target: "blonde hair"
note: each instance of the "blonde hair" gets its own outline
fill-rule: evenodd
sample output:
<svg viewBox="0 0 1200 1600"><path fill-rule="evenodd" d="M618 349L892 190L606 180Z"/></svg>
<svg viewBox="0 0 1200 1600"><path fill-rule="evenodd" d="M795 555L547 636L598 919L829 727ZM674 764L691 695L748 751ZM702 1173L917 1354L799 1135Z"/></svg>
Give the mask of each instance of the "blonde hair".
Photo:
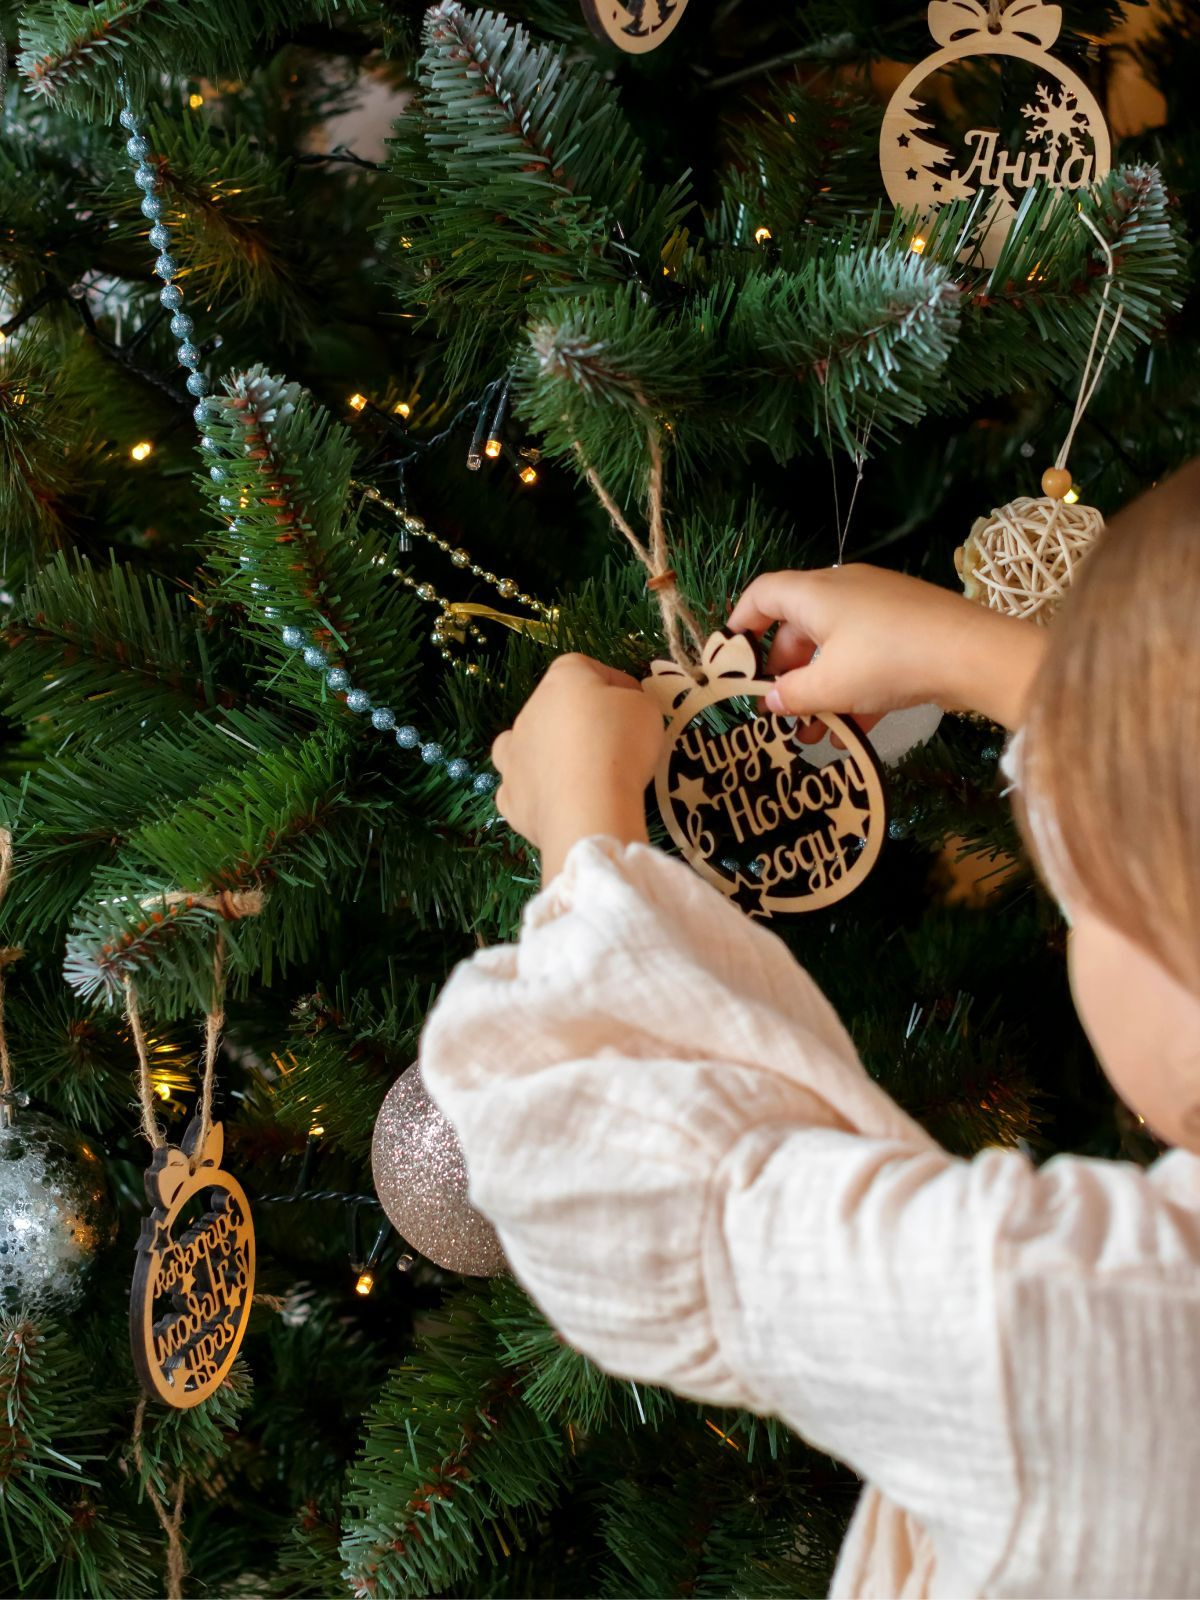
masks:
<svg viewBox="0 0 1200 1600"><path fill-rule="evenodd" d="M1193 474L1187 473L1173 486L1128 512L1103 536L1051 627L1048 652L1032 690L1024 727L1018 817L1045 877L1060 896L1086 906L1132 938L1192 991L1200 993L1200 517Z"/></svg>

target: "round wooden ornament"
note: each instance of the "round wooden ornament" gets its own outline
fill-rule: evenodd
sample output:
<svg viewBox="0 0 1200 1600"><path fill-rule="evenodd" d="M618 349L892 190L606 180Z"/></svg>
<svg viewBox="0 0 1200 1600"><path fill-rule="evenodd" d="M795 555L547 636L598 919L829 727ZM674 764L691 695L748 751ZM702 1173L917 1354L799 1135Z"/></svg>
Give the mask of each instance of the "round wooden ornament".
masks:
<svg viewBox="0 0 1200 1600"><path fill-rule="evenodd" d="M662 44L680 22L689 0L582 0L583 12L592 30L598 37L628 53L647 53Z"/></svg>
<svg viewBox="0 0 1200 1600"><path fill-rule="evenodd" d="M201 1133L200 1119L192 1120L180 1145L157 1148L144 1182L153 1209L142 1225L130 1303L131 1345L135 1369L147 1394L177 1409L189 1409L214 1394L226 1377L244 1337L252 1304L255 1269L255 1238L249 1203L240 1183L221 1168L224 1148L223 1126L212 1123L199 1154L194 1150Z"/></svg>
<svg viewBox="0 0 1200 1600"><path fill-rule="evenodd" d="M1101 107L1081 77L1048 53L1062 29L1062 7L1039 0L1011 0L1005 10L984 0L930 0L928 26L940 50L918 63L899 85L885 112L880 133L880 164L887 193L896 206L929 217L943 204L985 194L991 201L966 252L994 266L1025 192L1040 183L1059 190L1076 190L1094 183L1111 169L1111 140ZM1007 147L998 128L968 129L956 149L938 138L923 89L937 72L966 58L1013 58L1037 68L1028 102L1020 107L1024 136L1018 149Z"/></svg>
<svg viewBox="0 0 1200 1600"><path fill-rule="evenodd" d="M883 782L873 750L851 720L826 713L819 718L846 748L823 766L814 764L794 736L794 719L768 713L740 715L724 702L765 696L774 682L759 677L755 647L748 637L718 631L709 638L694 677L671 661L655 661L643 685L669 721L654 783L657 806L670 835L694 870L755 917L815 910L836 903L864 881L878 858L887 825Z"/></svg>

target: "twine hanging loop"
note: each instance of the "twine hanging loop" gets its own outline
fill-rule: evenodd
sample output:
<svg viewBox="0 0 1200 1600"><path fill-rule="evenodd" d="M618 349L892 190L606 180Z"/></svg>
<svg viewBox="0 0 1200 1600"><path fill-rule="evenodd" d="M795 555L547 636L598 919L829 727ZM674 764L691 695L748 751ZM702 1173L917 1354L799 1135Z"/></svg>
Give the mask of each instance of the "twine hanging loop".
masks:
<svg viewBox="0 0 1200 1600"><path fill-rule="evenodd" d="M200 1105L200 1131L191 1155L192 1169L203 1151L212 1123L216 1060L224 1022L225 948L223 933L218 926L214 947L212 997L205 1019L204 1063ZM164 1147L167 1141L157 1118L153 1077L133 977L128 973L123 976L127 1020L138 1058L138 1083L143 1135L154 1150ZM261 890L223 891L210 894L194 894L187 891L171 891L142 900L141 909L182 904L212 910L229 923L261 912L266 899Z"/></svg>
<svg viewBox="0 0 1200 1600"><path fill-rule="evenodd" d="M587 461L581 443L576 439L574 446L588 482L616 528L622 533L647 572L646 587L655 596L661 613L663 630L671 659L684 671L693 676L704 642L699 625L678 588L676 571L670 564L664 512L664 467L659 433L652 421L647 421L647 444L650 463L648 482L648 539L644 541L637 535L594 469ZM649 408L639 395L639 401L648 417Z"/></svg>

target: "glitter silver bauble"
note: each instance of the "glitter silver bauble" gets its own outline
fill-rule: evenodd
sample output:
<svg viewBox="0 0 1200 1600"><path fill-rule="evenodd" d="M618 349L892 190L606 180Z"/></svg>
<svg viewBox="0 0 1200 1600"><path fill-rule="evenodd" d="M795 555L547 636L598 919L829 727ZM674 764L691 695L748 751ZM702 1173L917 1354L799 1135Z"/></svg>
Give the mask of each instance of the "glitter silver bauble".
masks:
<svg viewBox="0 0 1200 1600"><path fill-rule="evenodd" d="M102 1248L112 1241L117 1226L102 1161L94 1146L79 1134L45 1116L20 1109L11 1126L0 1126L0 1309L7 1313L65 1311L77 1305L83 1297L90 1270Z"/></svg>
<svg viewBox="0 0 1200 1600"><path fill-rule="evenodd" d="M447 1270L468 1275L491 1276L507 1269L504 1254L493 1228L469 1202L465 1159L454 1129L428 1097L416 1063L402 1074L386 1097L378 1115L372 1142L372 1169L375 1188L386 1215L403 1239L427 1258Z"/></svg>

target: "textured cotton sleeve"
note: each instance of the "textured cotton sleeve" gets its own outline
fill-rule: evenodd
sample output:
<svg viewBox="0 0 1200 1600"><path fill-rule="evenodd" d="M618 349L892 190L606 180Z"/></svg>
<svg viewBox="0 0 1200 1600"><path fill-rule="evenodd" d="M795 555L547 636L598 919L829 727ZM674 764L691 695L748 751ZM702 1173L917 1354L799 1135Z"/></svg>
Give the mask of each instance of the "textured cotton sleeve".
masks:
<svg viewBox="0 0 1200 1600"><path fill-rule="evenodd" d="M529 906L519 943L482 952L457 970L428 1020L421 1054L426 1085L462 1137L474 1201L496 1226L516 1275L570 1342L613 1374L670 1385L690 1397L777 1414L815 1444L845 1461L933 1536L949 1592L985 1592L993 1574L1026 1558L1016 1536L1022 1473L1016 1428L1060 1465L1056 1493L1085 1505L1087 1449L1065 1461L1024 1397L1032 1389L1086 1423L1094 1395L1076 1322L1069 1352L1057 1340L1064 1313L1051 1291L1062 1280L1086 1325L1108 1213L1124 1214L1128 1250L1154 1246L1156 1293L1191 1247L1143 1177L1080 1162L1043 1177L1015 1152L992 1151L969 1163L949 1157L868 1078L835 1014L783 945L681 865L647 848L594 839L575 846L560 877ZM1156 1303L1141 1297L1142 1346L1154 1344Z"/></svg>

